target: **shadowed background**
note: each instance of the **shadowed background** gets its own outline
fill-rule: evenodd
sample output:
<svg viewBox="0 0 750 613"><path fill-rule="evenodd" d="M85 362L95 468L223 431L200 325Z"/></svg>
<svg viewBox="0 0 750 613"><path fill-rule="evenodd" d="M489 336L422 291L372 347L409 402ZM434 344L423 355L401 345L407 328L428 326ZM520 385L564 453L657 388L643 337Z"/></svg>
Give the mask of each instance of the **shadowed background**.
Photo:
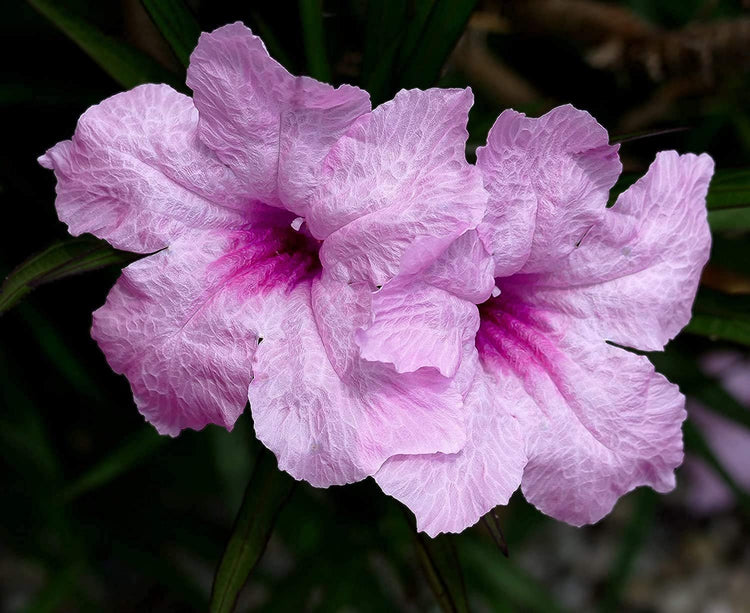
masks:
<svg viewBox="0 0 750 613"><path fill-rule="evenodd" d="M241 2L196 0L186 3L202 31L240 19L263 37L271 54L292 72L366 87L378 104L403 87L472 86L477 100L470 116L469 160L501 110L509 106L536 116L567 101L590 112L622 143L623 187L663 149L711 153L720 169L709 198L714 246L690 327L653 362L691 397L747 428L750 418L715 379L702 372L697 358L715 349L730 348L746 355L750 334L750 174L750 112L750 3L737 0L582 0ZM213 577L259 449L247 414L230 434L214 426L173 439L159 437L136 411L126 380L112 373L89 334L91 318L120 272L117 264L41 286L0 318L0 611L206 611ZM320 491L300 483L282 510L264 556L241 595L237 611L411 611L440 610L513 611L747 611L750 601L750 499L730 474L723 473L738 500L731 508L701 515L685 503L686 474L678 472L678 491L665 497L643 489L627 495L600 524L578 530L542 516L518 495L497 513L511 554L506 560L483 523L442 544L458 557L464 580L441 576L449 597L435 597L421 559L425 552L401 506L380 493L372 481ZM85 108L144 79L182 84L188 47L178 47L156 27L153 8L174 2L67 0L12 0L2 5L0 100L3 122L0 164L3 239L0 243L0 273L3 278L25 259L67 236L54 211L54 177L35 162L48 147L71 135ZM698 427L689 427L687 446L710 464L717 459ZM711 470L722 475L720 460Z"/></svg>

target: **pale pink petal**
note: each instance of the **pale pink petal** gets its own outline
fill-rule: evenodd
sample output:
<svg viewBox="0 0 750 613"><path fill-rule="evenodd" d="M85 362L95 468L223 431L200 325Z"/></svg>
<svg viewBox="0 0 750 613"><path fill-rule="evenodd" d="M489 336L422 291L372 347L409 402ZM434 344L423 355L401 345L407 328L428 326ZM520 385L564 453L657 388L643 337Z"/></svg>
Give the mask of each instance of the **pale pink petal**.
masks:
<svg viewBox="0 0 750 613"><path fill-rule="evenodd" d="M376 472L391 455L458 451L465 443L462 391L450 380L433 371L398 374L390 364L370 363L359 360L353 338L354 331L368 320L369 288L334 281L325 276L312 282L311 300L302 293L304 288L295 289L287 299L294 308L279 309L278 317L266 320L262 340L253 362L254 378L248 390L257 437L276 454L280 467L296 477L322 487L356 481Z"/></svg>
<svg viewBox="0 0 750 613"><path fill-rule="evenodd" d="M494 269L494 263L491 257L484 247L475 230L469 230L452 243L432 265L422 271L419 276L423 281L476 304L482 303L489 298L495 284L493 273Z"/></svg>
<svg viewBox="0 0 750 613"><path fill-rule="evenodd" d="M270 229L237 231L209 231L184 235L164 250L128 266L109 294L106 304L95 312L92 334L105 354L111 367L129 379L138 409L162 434L177 435L182 428L200 429L210 422L231 428L246 405L248 385L252 377L251 361L268 311L276 313L290 309L286 295L287 289L302 281L315 271L317 259L296 244L296 233Z"/></svg>
<svg viewBox="0 0 750 613"><path fill-rule="evenodd" d="M529 118L510 109L502 113L489 133L487 145L477 150L477 165L482 172L489 195L487 214L479 228L480 236L495 259L495 275L499 277L512 274L518 271L533 272L553 269L552 262L572 251L586 232L604 213L609 191L619 176L621 169L616 146L609 146L607 131L587 113L568 105L556 108L539 118Z"/></svg>
<svg viewBox="0 0 750 613"><path fill-rule="evenodd" d="M463 450L455 454L438 454L415 456L397 456L388 460L374 477L384 492L403 502L416 515L417 529L433 537L442 532L459 532L474 524L486 513L497 505L506 504L515 490L519 487L526 459L523 437L514 414L520 411L531 411L533 402L515 377L494 377L475 365L474 378L465 401L468 416L467 432L468 440ZM476 353L473 360L476 365Z"/></svg>
<svg viewBox="0 0 750 613"><path fill-rule="evenodd" d="M539 306L563 314L582 334L645 350L659 350L688 323L702 268L708 259L710 248L710 234L706 217L705 197L714 166L710 156L680 155L674 152L661 152L646 175L621 195L599 224L594 226L567 257L557 261L549 273L536 275L517 275L501 282L501 288L510 292L518 285L522 293Z"/></svg>
<svg viewBox="0 0 750 613"><path fill-rule="evenodd" d="M684 399L678 389L657 373L647 359L599 341L593 341L574 335L560 316L504 293L481 307L482 323L477 338L477 347L484 366L500 375L517 376L538 407L532 411L520 411L516 414L525 437L528 462L524 472L522 488L527 499L546 514L575 525L595 522L607 514L620 496L638 486L647 485L662 493L674 488L674 470L682 461L681 423L685 418Z"/></svg>
<svg viewBox="0 0 750 613"><path fill-rule="evenodd" d="M342 280L367 281L374 285L383 285L398 273L414 273L433 262L454 240L479 223L485 210L486 196L478 170L466 162L465 153L467 114L474 98L469 90L433 90L403 90L391 101L358 119L334 146L324 161L321 184L312 199L307 221L314 236L325 240L321 253L322 265Z"/></svg>
<svg viewBox="0 0 750 613"><path fill-rule="evenodd" d="M243 224L243 212L247 199L242 196L236 178L197 138L198 113L189 98L164 85L144 85L112 97L86 111L81 117L72 140L59 143L38 159L42 165L54 170L58 181L56 206L59 217L75 236L88 232L107 240L116 247L135 252L146 253L158 250L189 229L236 228Z"/></svg>
<svg viewBox="0 0 750 613"><path fill-rule="evenodd" d="M200 138L240 177L247 194L268 204L283 207L304 216L307 196L318 181L320 162L336 140L358 116L370 110L369 94L355 87L344 85L336 89L307 77L295 77L269 56L261 40L239 21L202 35L191 57L187 81L194 93L195 106L200 110Z"/></svg>
<svg viewBox="0 0 750 613"><path fill-rule="evenodd" d="M392 363L398 373L411 372L423 367L433 367L446 377L453 377L460 364L464 345L472 340L479 326L479 316L477 308L473 303L419 280L397 278L372 295L371 304L372 322L356 332L356 339L361 351L359 355L366 360Z"/></svg>

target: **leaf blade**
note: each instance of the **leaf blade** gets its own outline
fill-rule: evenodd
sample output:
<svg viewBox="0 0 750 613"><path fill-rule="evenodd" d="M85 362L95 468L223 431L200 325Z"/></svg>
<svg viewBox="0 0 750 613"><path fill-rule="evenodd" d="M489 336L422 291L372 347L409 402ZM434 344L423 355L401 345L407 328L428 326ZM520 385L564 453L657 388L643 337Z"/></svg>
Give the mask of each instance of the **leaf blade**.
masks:
<svg viewBox="0 0 750 613"><path fill-rule="evenodd" d="M103 241L90 236L85 236L57 242L29 258L13 270L0 286L0 315L14 306L29 293L41 285L71 276L104 268L111 265L125 265L137 259L138 255L116 250Z"/></svg>
<svg viewBox="0 0 750 613"><path fill-rule="evenodd" d="M293 490L295 483L292 477L277 468L276 459L270 451L264 449L260 452L246 490L245 496L237 516L230 538L216 572L213 584L209 609L211 613L228 613L233 610L236 600L249 575L261 557L274 526L277 517Z"/></svg>
<svg viewBox="0 0 750 613"><path fill-rule="evenodd" d="M152 20L170 46L175 55L182 65L187 68L190 56L196 45L201 32L201 28L192 12L183 0L140 0L149 14Z"/></svg>
<svg viewBox="0 0 750 613"><path fill-rule="evenodd" d="M52 0L27 0L31 6L55 25L95 61L103 70L124 87L129 89L137 85L152 82L161 82L168 83L178 89L184 90L183 84L179 82L175 74L166 69L149 56L135 48L102 32L95 26L73 11L63 2L56 2Z"/></svg>

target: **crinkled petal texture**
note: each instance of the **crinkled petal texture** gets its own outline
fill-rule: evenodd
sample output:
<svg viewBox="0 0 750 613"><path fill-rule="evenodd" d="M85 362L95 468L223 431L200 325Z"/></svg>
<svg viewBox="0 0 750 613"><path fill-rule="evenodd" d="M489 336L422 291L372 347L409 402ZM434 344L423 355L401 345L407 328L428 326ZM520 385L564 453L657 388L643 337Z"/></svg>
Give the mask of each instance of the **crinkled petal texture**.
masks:
<svg viewBox="0 0 750 613"><path fill-rule="evenodd" d="M322 279L314 251L296 243L306 239L289 228L193 232L175 241L168 249L128 266L110 294L105 305L95 313L93 333L113 369L128 376L140 411L163 433L175 435L183 428L200 428L211 422L231 427L245 406L249 392L257 436L277 455L281 468L317 486L352 482L375 472L387 458L397 453L456 452L465 442L462 393L451 380L430 371L400 375L390 365L361 362L352 343L353 328L368 316L370 290Z"/></svg>
<svg viewBox="0 0 750 613"><path fill-rule="evenodd" d="M398 454L421 454L439 451L450 453L460 450L466 442L462 391L457 380L449 380L430 368L399 375L392 365L360 360L352 333L369 318L370 290L363 284L350 285L327 277L323 277L314 279L308 288L300 287L287 297L287 306L276 311L276 317L265 322L263 341L256 352L253 364L254 377L249 394L257 436L278 456L280 468L317 486L352 482L373 474L388 457Z"/></svg>
<svg viewBox="0 0 750 613"><path fill-rule="evenodd" d="M130 91L118 94L87 110L80 118L72 140L58 143L39 159L41 165L54 170L58 180L56 205L58 214L75 236L88 232L108 241L117 248L140 253L156 251L187 230L199 228L235 228L241 226L245 217L243 209L247 199L241 196L240 186L233 174L198 139L198 113L190 99L165 85L142 85Z"/></svg>
<svg viewBox="0 0 750 613"><path fill-rule="evenodd" d="M469 90L401 90L393 100L358 118L325 157L320 186L313 195L306 219L313 235L325 240L321 252L322 265L339 279L346 281L365 281L374 286L383 285L398 274L413 274L433 263L452 242L479 223L485 211L487 198L479 171L465 160L466 124L473 97Z"/></svg>
<svg viewBox="0 0 750 613"><path fill-rule="evenodd" d="M337 89L308 77L295 77L269 56L262 41L239 21L202 35L191 57L186 84L193 90L195 106L200 112L200 134L203 141L239 178L246 192L267 204L283 207L304 216L309 193L318 182L320 163L334 143L358 116L370 111L369 95L355 86L343 85Z"/></svg>
<svg viewBox="0 0 750 613"><path fill-rule="evenodd" d="M521 270L528 272L551 269L557 259L571 252L589 229L600 220L604 213L609 191L621 172L617 146L609 146L607 131L587 113L567 105L556 108L539 118L531 118L512 110L504 110L489 132L487 146L477 149L477 166L481 170L489 197L487 213L479 229L482 239L495 260L495 277L507 276Z"/></svg>
<svg viewBox="0 0 750 613"><path fill-rule="evenodd" d="M507 500L507 490L482 498L485 492L498 491L495 485L503 475L516 475L523 466L522 489L527 499L548 515L576 525L595 522L608 513L620 495L638 486L648 485L663 493L674 486L674 470L682 460L681 423L685 418L684 399L676 387L657 374L648 360L604 341L645 349L659 349L687 323L702 267L707 260L710 243L704 199L714 166L709 156L660 154L645 176L622 195L611 209L592 214L599 219L573 245L539 246L550 259L534 261L536 234L530 240L521 236L531 255L517 259L518 274L496 279L501 293L480 306L480 328L475 341L486 378L482 383L495 403L467 403L468 408L492 413L480 418L503 420L500 425L470 429L468 446L459 453L392 459L375 477L384 489L410 506L427 532L458 531L476 521L488 509ZM564 219L567 209L575 220L581 210L576 201L554 196L554 186L546 185L551 201L561 205L555 214ZM520 432L524 443L511 445L515 431ZM475 452L483 461L473 465L466 461ZM429 490L418 495L423 480L429 480ZM456 511L453 500L470 501ZM607 197L594 192L602 208ZM495 258L495 272L504 262ZM479 228L484 239L492 234ZM474 387L468 397L477 399Z"/></svg>
<svg viewBox="0 0 750 613"><path fill-rule="evenodd" d="M467 426L467 443L461 451L455 454L442 453L419 456L396 456L388 460L374 477L383 491L404 503L415 513L418 529L433 537L442 532L459 532L478 521L480 517L499 504L506 504L520 484L526 460L525 445L516 413L533 411L533 402L515 377L495 377L476 364L477 359L475 353L472 360L467 360L467 370L474 375L465 400L466 409L469 416Z"/></svg>

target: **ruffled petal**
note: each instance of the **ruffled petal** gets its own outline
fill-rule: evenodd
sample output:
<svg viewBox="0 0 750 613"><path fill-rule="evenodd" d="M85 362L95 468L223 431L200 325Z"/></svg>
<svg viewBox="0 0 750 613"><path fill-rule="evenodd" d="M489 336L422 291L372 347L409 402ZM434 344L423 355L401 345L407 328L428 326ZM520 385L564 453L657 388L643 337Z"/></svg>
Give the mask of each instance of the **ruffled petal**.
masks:
<svg viewBox="0 0 750 613"><path fill-rule="evenodd" d="M277 455L280 468L319 487L356 481L375 473L391 455L458 451L465 443L462 391L451 381L430 370L400 374L389 364L360 361L353 332L368 320L370 295L369 288L335 281L325 276L312 280L309 295L299 288L286 298L293 307L278 311L278 317L266 320L262 334L263 338L253 361L254 378L248 390L257 437Z"/></svg>
<svg viewBox="0 0 750 613"><path fill-rule="evenodd" d="M383 285L398 273L413 273L430 264L458 237L478 224L484 214L487 196L478 170L466 162L465 153L467 114L473 100L470 90L401 90L394 99L358 119L332 149L324 161L321 185L312 198L307 222L313 235L325 241L320 254L324 267L341 280L366 281L373 285Z"/></svg>
<svg viewBox="0 0 750 613"><path fill-rule="evenodd" d="M357 117L370 110L369 94L361 89L346 84L336 88L307 77L295 77L269 56L261 40L239 21L202 35L191 57L186 84L194 91L195 106L200 110L200 137L240 178L247 193L267 204L284 207L301 215L305 214L307 196L318 180L320 163L332 145Z"/></svg>
<svg viewBox="0 0 750 613"><path fill-rule="evenodd" d="M647 359L602 342L582 338L569 329L565 320L543 309L504 294L481 307L482 321L477 338L479 353L486 368L499 375L517 376L536 403L536 410L516 413L526 440L528 459L521 487L527 499L546 514L575 525L595 522L607 514L620 496L638 486L647 485L662 493L675 487L674 470L682 461L681 424L685 417L684 398L677 388L657 373Z"/></svg>
<svg viewBox="0 0 750 613"><path fill-rule="evenodd" d="M142 85L130 91L118 94L87 110L81 117L72 140L59 143L38 159L43 166L54 170L58 181L56 206L59 217L75 236L88 232L108 241L117 248L147 254L164 247L189 229L236 228L244 222L243 209L246 202L235 177L197 138L198 113L189 98L164 85Z"/></svg>
<svg viewBox="0 0 750 613"><path fill-rule="evenodd" d="M518 275L501 282L502 291L514 292L516 287L537 305L560 313L583 334L643 350L659 350L688 323L701 272L708 259L711 241L705 202L708 185L713 172L713 162L708 155L680 155L671 151L659 153L646 175L622 194L600 223L592 228L569 255L556 263L549 273L536 275Z"/></svg>
<svg viewBox="0 0 750 613"><path fill-rule="evenodd" d="M397 456L389 459L375 475L375 479L384 492L403 502L416 515L417 529L433 537L442 532L460 532L475 523L486 513L497 505L506 504L515 490L519 487L526 460L523 438L515 414L519 411L529 411L533 402L515 377L493 377L475 365L473 381L464 403L468 415L467 430L468 439L464 449L457 454L438 454L415 456Z"/></svg>
<svg viewBox="0 0 750 613"><path fill-rule="evenodd" d="M111 367L128 378L139 410L162 434L177 435L182 428L199 429L210 423L231 427L246 405L248 385L252 377L251 363L267 313L289 310L286 295L290 287L303 283L314 271L318 260L289 243L298 240L292 231L276 230L210 231L186 235L176 240L169 248L127 266L111 291L104 306L95 312L92 334L105 354Z"/></svg>
<svg viewBox="0 0 750 613"><path fill-rule="evenodd" d="M572 251L586 232L604 213L609 191L621 172L617 146L609 146L607 131L587 113L567 105L556 108L539 118L529 118L510 109L502 113L488 134L487 146L477 149L477 165L484 177L484 184L489 194L487 214L479 228L480 236L495 259L495 276L504 277L519 271L532 272L552 269L551 263Z"/></svg>
<svg viewBox="0 0 750 613"><path fill-rule="evenodd" d="M361 357L367 360L392 363L398 373L411 372L423 367L435 368L446 377L453 377L460 364L464 345L472 340L479 326L479 314L475 305L444 290L418 280L406 279L397 279L373 294L371 301L372 323L356 332L356 338L361 351Z"/></svg>

